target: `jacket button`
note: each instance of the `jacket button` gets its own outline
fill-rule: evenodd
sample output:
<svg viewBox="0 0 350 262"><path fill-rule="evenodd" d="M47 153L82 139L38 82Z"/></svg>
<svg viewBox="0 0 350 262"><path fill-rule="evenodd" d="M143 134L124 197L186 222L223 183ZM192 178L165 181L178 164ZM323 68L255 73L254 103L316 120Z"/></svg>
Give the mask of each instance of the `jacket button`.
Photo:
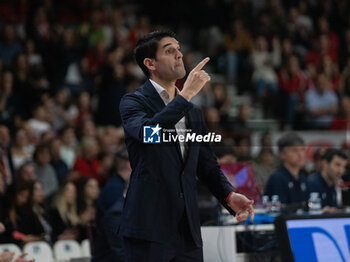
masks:
<svg viewBox="0 0 350 262"><path fill-rule="evenodd" d="M179 196L182 200L184 198L184 194L181 192L180 191Z"/></svg>

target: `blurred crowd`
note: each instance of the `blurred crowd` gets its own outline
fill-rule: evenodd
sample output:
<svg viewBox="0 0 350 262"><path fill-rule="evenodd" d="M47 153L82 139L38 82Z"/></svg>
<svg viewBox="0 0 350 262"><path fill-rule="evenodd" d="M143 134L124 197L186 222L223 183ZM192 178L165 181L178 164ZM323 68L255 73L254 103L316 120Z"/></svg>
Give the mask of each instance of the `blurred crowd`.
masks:
<svg viewBox="0 0 350 262"><path fill-rule="evenodd" d="M178 1L167 6L162 2L83 0L79 1L57 0L2 0L0 5L0 220L4 226L0 241L22 244L39 239L52 243L60 238L81 240L89 237L89 229L98 209L96 203L102 189L119 173L126 180L130 167L125 159L124 136L118 107L122 95L140 86L146 79L133 58L133 49L140 37L154 30L166 27L175 31L183 52L185 66L188 72L205 56L212 57L207 69L213 80L192 100L203 109L209 130L223 135L225 141L214 149L222 162L254 161L258 184L263 186L278 164L269 133L264 134L261 139L262 149L255 160L251 155L251 135L254 130L248 125L253 113L261 109L263 119L275 119L279 124L280 130L305 129L346 130L350 116L350 3L346 0L310 0L290 1L268 0L234 0ZM124 182L116 182L120 197L124 191ZM249 96L251 104L238 101L243 96ZM107 196L104 203L110 206L114 199ZM176 82L180 90L187 77ZM159 6L165 12L158 14Z"/></svg>

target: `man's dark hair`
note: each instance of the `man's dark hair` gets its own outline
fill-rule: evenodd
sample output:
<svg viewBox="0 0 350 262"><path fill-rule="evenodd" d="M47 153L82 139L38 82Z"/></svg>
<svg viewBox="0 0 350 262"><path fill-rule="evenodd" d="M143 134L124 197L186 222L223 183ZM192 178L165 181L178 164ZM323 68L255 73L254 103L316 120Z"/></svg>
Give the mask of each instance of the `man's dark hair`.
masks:
<svg viewBox="0 0 350 262"><path fill-rule="evenodd" d="M327 149L322 156L322 159L327 161L329 164L332 161L335 156L337 156L345 160L347 160L347 156L344 152L343 150L334 148L329 148L331 149Z"/></svg>
<svg viewBox="0 0 350 262"><path fill-rule="evenodd" d="M175 33L169 30L163 30L159 31L155 31L148 34L140 38L134 50L134 55L137 63L140 67L148 79L150 77L150 73L148 69L144 64L143 62L145 58L156 58L156 53L158 46L159 41L163 38L168 37L175 38Z"/></svg>
<svg viewBox="0 0 350 262"><path fill-rule="evenodd" d="M279 151L280 152L282 152L286 147L303 145L305 144L303 138L296 133L292 132L291 132L284 135L279 139L277 143Z"/></svg>

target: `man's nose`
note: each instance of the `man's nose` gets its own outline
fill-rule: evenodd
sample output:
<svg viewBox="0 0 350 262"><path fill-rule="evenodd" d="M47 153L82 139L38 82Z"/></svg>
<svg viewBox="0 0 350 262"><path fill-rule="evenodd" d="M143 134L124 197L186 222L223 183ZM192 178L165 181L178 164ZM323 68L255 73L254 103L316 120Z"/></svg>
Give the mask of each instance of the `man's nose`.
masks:
<svg viewBox="0 0 350 262"><path fill-rule="evenodd" d="M177 59L181 59L183 56L182 52L179 50L177 50L176 57Z"/></svg>

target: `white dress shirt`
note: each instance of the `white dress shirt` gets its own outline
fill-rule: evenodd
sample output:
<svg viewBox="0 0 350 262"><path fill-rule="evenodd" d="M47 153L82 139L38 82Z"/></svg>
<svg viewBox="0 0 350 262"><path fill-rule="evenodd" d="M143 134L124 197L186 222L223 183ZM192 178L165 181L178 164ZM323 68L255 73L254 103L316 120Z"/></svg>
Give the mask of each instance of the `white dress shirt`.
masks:
<svg viewBox="0 0 350 262"><path fill-rule="evenodd" d="M170 96L166 89L165 89L160 85L154 81L150 79L150 81L160 96L164 103L166 105L171 102L170 100ZM186 134L186 119L184 115L175 125L175 128L178 135L183 135L185 138ZM185 159L187 151L188 146L186 142L183 142L179 141L181 152L183 159ZM176 95L178 95L180 91L176 88L175 91Z"/></svg>

